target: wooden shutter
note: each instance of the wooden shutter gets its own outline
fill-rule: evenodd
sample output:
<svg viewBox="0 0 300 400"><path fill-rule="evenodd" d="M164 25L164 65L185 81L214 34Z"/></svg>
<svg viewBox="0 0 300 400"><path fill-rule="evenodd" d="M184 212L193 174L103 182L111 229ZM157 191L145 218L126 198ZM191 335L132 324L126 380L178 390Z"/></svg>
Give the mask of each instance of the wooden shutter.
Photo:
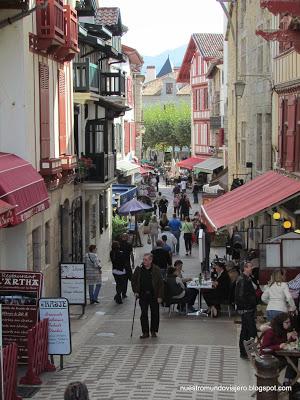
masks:
<svg viewBox="0 0 300 400"><path fill-rule="evenodd" d="M127 102L129 106L133 106L133 83L132 78L133 77L129 76L127 78Z"/></svg>
<svg viewBox="0 0 300 400"><path fill-rule="evenodd" d="M135 122L132 122L130 123L131 127L131 135L130 146L132 151L136 151L136 126Z"/></svg>
<svg viewBox="0 0 300 400"><path fill-rule="evenodd" d="M40 62L39 67L39 76L40 98L40 159L45 159L50 158L50 135L49 112L49 66Z"/></svg>
<svg viewBox="0 0 300 400"><path fill-rule="evenodd" d="M126 156L130 151L130 123L128 122L124 122L124 150Z"/></svg>
<svg viewBox="0 0 300 400"><path fill-rule="evenodd" d="M66 154L67 145L66 130L66 111L65 78L65 74L63 69L59 69L58 72L58 95L59 117L59 149L60 155Z"/></svg>
<svg viewBox="0 0 300 400"><path fill-rule="evenodd" d="M300 170L300 98L298 95L297 99L296 114L296 129L295 148L295 171L299 172Z"/></svg>
<svg viewBox="0 0 300 400"><path fill-rule="evenodd" d="M289 171L294 171L295 165L295 145L296 123L296 96L292 94L288 96L287 107L287 128L285 137L286 141L286 153L287 155L285 168Z"/></svg>

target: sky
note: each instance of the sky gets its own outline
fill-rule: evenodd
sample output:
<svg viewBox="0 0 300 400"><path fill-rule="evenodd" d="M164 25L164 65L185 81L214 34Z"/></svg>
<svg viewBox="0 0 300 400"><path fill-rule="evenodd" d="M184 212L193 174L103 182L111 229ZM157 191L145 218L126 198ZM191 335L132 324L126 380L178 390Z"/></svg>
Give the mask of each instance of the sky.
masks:
<svg viewBox="0 0 300 400"><path fill-rule="evenodd" d="M122 23L129 28L128 33L123 37L122 42L127 45L137 49L142 55L153 56L157 55L164 51L178 47L188 43L192 33L222 33L223 29L223 12L219 3L215 0L107 0L99 0L100 7L120 7L121 13Z"/></svg>

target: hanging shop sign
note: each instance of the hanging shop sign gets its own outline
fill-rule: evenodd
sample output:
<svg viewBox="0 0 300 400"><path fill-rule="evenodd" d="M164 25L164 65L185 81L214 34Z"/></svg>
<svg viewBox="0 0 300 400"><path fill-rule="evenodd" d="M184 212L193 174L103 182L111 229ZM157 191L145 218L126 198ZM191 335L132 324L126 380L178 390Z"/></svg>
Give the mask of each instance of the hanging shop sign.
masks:
<svg viewBox="0 0 300 400"><path fill-rule="evenodd" d="M41 298L39 301L39 306L40 320L48 319L48 354L53 355L69 355L71 352L71 338L70 329L69 306L68 300L65 298Z"/></svg>
<svg viewBox="0 0 300 400"><path fill-rule="evenodd" d="M2 330L3 346L16 342L18 346L18 361L27 363L27 333L38 321L38 301L41 296L43 277L41 273L22 271L8 271L2 270L0 273L0 302L2 305Z"/></svg>

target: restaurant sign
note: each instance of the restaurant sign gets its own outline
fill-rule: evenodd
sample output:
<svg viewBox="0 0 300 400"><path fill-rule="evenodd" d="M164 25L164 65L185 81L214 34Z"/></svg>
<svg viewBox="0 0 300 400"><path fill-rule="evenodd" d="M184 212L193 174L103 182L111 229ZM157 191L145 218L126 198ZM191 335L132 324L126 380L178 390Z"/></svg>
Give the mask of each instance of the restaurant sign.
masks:
<svg viewBox="0 0 300 400"><path fill-rule="evenodd" d="M2 314L3 346L16 342L18 346L18 358L19 362L27 363L27 336L28 330L32 328L38 321L38 300L41 296L43 277L41 273L22 271L14 271L2 270L0 273L0 302L2 305Z"/></svg>
<svg viewBox="0 0 300 400"><path fill-rule="evenodd" d="M71 352L71 336L70 331L69 308L69 304L67 298L41 298L39 301L40 320L48 319L48 354L53 355L69 355Z"/></svg>

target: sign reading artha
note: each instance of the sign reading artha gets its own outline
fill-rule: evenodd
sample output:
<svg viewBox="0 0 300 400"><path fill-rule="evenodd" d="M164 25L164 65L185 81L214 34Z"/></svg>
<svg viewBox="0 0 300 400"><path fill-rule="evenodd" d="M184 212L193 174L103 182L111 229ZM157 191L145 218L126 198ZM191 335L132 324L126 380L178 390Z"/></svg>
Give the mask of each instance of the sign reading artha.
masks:
<svg viewBox="0 0 300 400"><path fill-rule="evenodd" d="M19 361L23 362L27 362L27 332L38 322L38 300L41 296L43 277L41 273L22 271L0 271L0 303L2 304L3 346L17 341Z"/></svg>
<svg viewBox="0 0 300 400"><path fill-rule="evenodd" d="M69 306L67 298L43 298L39 300L40 319L42 320L48 318L48 353L52 355L67 355L71 353L71 337L70 333L69 310Z"/></svg>
<svg viewBox="0 0 300 400"><path fill-rule="evenodd" d="M60 274L61 292L61 296L67 298L69 302L69 304L84 305L86 304L85 287L85 263L61 263L60 266Z"/></svg>

